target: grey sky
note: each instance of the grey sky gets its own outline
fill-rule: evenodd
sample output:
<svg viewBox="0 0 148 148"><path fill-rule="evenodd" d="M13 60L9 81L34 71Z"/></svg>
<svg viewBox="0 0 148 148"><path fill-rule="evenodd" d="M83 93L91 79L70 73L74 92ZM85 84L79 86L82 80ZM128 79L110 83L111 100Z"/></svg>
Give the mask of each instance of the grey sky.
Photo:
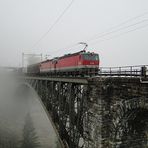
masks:
<svg viewBox="0 0 148 148"><path fill-rule="evenodd" d="M0 0L0 52L1 50L0 59L0 65L19 65L21 62L21 52L32 53L37 53L52 54L52 57L60 55L71 52L79 51L81 49L79 45L71 48L67 48L63 50L58 50L77 42L84 41L84 42L95 35L121 23L131 18L148 11L148 0L75 0L72 6L68 10L59 22L55 26L49 34L36 46L32 47L35 42L43 35L54 22L56 19L71 1L72 0ZM88 49L99 53L101 61L101 66L112 66L127 65L148 64L148 59L147 61L148 53L148 26L142 29L108 40L104 41L99 41L102 40L112 38L112 37L137 27L147 25L148 21L146 21L140 25L135 26L114 34L109 35L99 39L97 44L91 44L91 42L88 42L89 46ZM129 22L126 26L133 24L142 20L148 20L148 14L134 21Z"/></svg>

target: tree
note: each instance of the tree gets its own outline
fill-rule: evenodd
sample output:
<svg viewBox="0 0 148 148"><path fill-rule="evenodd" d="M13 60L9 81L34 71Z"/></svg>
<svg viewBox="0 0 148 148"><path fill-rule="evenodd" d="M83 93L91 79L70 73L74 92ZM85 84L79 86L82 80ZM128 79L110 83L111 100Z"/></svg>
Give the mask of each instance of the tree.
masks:
<svg viewBox="0 0 148 148"><path fill-rule="evenodd" d="M29 112L26 116L25 123L23 131L23 138L21 142L21 146L19 147L24 148L36 148L40 147L40 142L39 144L38 138L36 134L35 129L33 125L33 123L30 115Z"/></svg>

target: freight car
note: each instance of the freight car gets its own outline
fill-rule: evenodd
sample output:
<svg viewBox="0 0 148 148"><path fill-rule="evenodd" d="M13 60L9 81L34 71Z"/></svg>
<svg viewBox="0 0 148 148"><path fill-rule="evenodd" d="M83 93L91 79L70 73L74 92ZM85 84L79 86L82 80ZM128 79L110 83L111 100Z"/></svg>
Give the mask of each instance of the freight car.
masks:
<svg viewBox="0 0 148 148"><path fill-rule="evenodd" d="M99 59L99 55L95 53L91 52L87 52L84 50L76 53L64 55L64 56L48 60L42 62L37 64L31 65L29 65L27 69L28 69L28 73L31 74L49 75L70 75L75 76L82 75L80 76L89 75L94 75L98 73L99 67L99 63L100 63Z"/></svg>
<svg viewBox="0 0 148 148"><path fill-rule="evenodd" d="M28 65L27 68L27 74L35 74L35 75L40 73L40 64L42 63L35 63L37 64Z"/></svg>

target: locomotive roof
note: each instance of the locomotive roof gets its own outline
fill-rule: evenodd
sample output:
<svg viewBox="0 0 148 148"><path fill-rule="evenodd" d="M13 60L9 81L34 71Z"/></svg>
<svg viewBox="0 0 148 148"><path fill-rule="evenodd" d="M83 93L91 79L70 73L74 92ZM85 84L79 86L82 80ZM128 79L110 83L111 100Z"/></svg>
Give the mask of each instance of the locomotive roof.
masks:
<svg viewBox="0 0 148 148"><path fill-rule="evenodd" d="M52 61L52 59L48 59L46 60L41 62L41 64L44 63L51 61Z"/></svg>
<svg viewBox="0 0 148 148"><path fill-rule="evenodd" d="M45 63L50 61L51 62L59 58L57 57L52 59L47 59L47 60L40 62L42 63L40 64Z"/></svg>
<svg viewBox="0 0 148 148"><path fill-rule="evenodd" d="M66 57L71 57L72 56L79 55L81 53L89 53L90 54L92 52L87 52L84 50L74 53L70 54L67 54L65 55L58 58L58 59L62 59ZM93 54L95 54L94 52Z"/></svg>

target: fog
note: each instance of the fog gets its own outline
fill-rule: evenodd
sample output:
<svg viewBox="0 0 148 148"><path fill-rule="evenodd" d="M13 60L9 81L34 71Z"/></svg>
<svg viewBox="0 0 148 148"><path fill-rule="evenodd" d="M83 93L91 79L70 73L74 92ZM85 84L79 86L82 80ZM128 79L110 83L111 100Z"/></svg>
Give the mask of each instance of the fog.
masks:
<svg viewBox="0 0 148 148"><path fill-rule="evenodd" d="M61 146L58 135L57 135L48 115L46 113L37 95L28 85L20 83L18 80L16 81L14 76L9 76L5 77L1 75L0 80L0 147L7 148L30 148L28 147L35 148L61 148Z"/></svg>
<svg viewBox="0 0 148 148"><path fill-rule="evenodd" d="M148 0L110 0L112 1L104 0L74 0L73 4L51 30L38 44L34 45L48 30L54 23L71 1L72 0L12 0L0 0L0 52L1 50L0 59L0 66L2 65L17 66L21 65L21 58L22 52L29 53L38 53L49 54L51 58L55 56L59 56L66 53L79 51L83 48L79 46L72 47L70 46L79 42L87 42L89 46L88 50L96 52L100 54L101 66L111 66L132 65L147 64L148 44L147 40L148 36L148 32L147 21L148 13L134 20L129 21L128 23L123 25L125 27L143 20L143 22L134 26L130 27L100 38L91 42L87 40L97 35L102 35L102 32L107 31L111 28L128 20L132 18L140 15L148 11ZM127 33L123 33L135 29L139 27L143 27L137 30Z"/></svg>

